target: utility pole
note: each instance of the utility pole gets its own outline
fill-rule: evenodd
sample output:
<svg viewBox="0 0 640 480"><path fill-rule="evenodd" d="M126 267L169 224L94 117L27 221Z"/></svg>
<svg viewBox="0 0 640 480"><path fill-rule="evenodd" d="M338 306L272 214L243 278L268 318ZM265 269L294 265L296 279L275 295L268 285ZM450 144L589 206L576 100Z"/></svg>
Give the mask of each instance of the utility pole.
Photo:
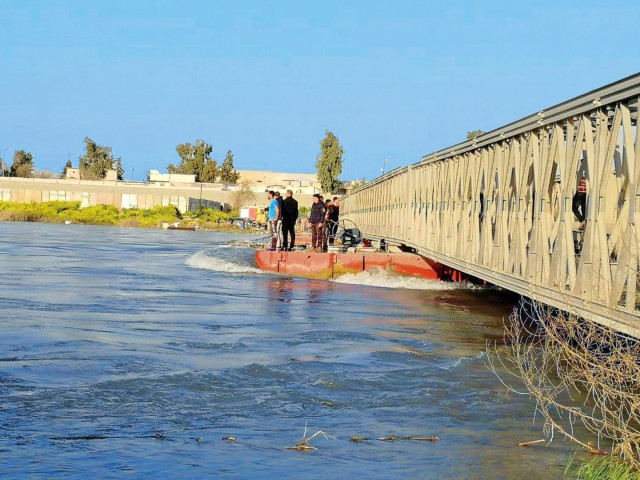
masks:
<svg viewBox="0 0 640 480"><path fill-rule="evenodd" d="M6 152L8 152L8 148L3 148L5 149L0 149L0 153L3 153L0 157L0 162L4 162L0 165L1 176L4 177L5 175L5 164L8 168L9 166L8 162L4 159L6 159Z"/></svg>
<svg viewBox="0 0 640 480"><path fill-rule="evenodd" d="M388 164L388 160L385 156L383 163L383 167L381 168L382 174L383 176L385 173L385 169L387 162Z"/></svg>

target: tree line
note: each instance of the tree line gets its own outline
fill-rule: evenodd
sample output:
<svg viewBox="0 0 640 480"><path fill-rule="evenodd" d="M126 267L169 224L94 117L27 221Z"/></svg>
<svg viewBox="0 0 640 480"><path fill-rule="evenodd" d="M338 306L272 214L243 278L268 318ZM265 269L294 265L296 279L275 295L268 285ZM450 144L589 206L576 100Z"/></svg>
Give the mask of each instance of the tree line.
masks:
<svg viewBox="0 0 640 480"><path fill-rule="evenodd" d="M187 143L177 145L176 150L181 160L177 166L172 164L167 167L168 172L195 175L197 182L214 182L218 180L224 183L234 184L238 182L239 175L234 166L234 156L232 150L228 151L224 160L219 167L216 160L211 158L212 146L202 140L198 140L194 145ZM116 170L118 180L124 180L124 170L121 157L114 157L111 147L98 144L87 136L84 140L85 150L78 160L78 166L81 179L100 180L106 178L108 170ZM5 163L0 163L0 175L5 176L31 178L39 177L44 178L50 178L54 175L50 172L39 172L34 166L34 154L21 149L14 152L13 161L10 167L5 168ZM73 162L69 159L64 166L61 173L64 177L68 168L73 168Z"/></svg>
<svg viewBox="0 0 640 480"><path fill-rule="evenodd" d="M229 184L237 184L240 176L234 166L234 153L228 149L224 161L219 165L217 160L212 157L213 147L203 140L197 140L194 144L184 143L176 146L176 151L180 159L178 165L168 164L167 169L168 173L194 175L196 182L213 183L217 181ZM85 152L77 161L81 179L100 180L105 178L109 170L116 170L118 180L124 180L124 170L121 157L114 157L111 147L100 145L90 138L84 138ZM316 160L317 175L323 191L329 193L338 192L342 184L339 180L342 169L344 151L337 137L328 130L320 143L320 152ZM9 169L0 173L14 177L32 177L41 176L34 165L34 155L24 150L16 150L13 157L13 162ZM62 171L63 176L68 168L73 168L73 163L68 159ZM48 177L54 176L49 172Z"/></svg>

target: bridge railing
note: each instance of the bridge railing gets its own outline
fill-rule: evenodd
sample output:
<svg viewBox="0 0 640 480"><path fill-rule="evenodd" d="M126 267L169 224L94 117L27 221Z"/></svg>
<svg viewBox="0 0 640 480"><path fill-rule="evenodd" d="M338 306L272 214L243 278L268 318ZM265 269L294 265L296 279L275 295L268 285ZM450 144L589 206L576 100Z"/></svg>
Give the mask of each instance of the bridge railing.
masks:
<svg viewBox="0 0 640 480"><path fill-rule="evenodd" d="M349 194L343 201L340 214L356 223L367 236L381 238L414 247L421 253L446 265L530 297L633 334L640 334L640 299L638 295L638 235L636 217L640 193L640 138L638 134L638 98L640 94L640 78L638 74L555 106L470 140L426 156L416 164L396 169ZM576 194L584 175L586 182L586 203Z"/></svg>

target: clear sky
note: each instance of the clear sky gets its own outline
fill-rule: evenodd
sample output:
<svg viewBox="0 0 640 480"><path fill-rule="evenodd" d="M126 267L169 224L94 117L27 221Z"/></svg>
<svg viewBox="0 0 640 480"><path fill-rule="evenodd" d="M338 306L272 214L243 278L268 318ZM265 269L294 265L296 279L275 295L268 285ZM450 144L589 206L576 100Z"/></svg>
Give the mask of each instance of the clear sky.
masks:
<svg viewBox="0 0 640 480"><path fill-rule="evenodd" d="M115 155L122 156L127 178L142 179L146 168L163 169L178 160L175 144L203 139L214 146L214 157L221 161L229 148L235 153L236 168L312 172L325 130L334 131L345 149L343 179L378 176L384 157L389 157L388 169L420 160L420 156L463 140L468 130L489 130L640 70L640 1L424 1L327 0L319 1L194 1L0 0L0 155L9 158L18 147L34 153L37 167L59 172L69 156L76 165L85 136L112 147Z"/></svg>

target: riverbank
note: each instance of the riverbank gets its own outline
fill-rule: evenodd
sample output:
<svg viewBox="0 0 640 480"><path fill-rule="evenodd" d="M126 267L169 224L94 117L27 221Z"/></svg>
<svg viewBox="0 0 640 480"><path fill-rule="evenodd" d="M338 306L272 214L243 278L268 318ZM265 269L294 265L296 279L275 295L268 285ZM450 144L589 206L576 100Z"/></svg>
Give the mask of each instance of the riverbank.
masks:
<svg viewBox="0 0 640 480"><path fill-rule="evenodd" d="M99 205L81 208L80 202L50 201L52 202L33 203L0 202L0 221L85 224L90 225L106 225L145 228L162 228L163 223L178 224L182 227L197 227L202 230L226 232L246 232L230 221L234 218L233 214L210 209L183 214L174 206L158 206L151 209L139 209L135 208L119 210L114 205Z"/></svg>

